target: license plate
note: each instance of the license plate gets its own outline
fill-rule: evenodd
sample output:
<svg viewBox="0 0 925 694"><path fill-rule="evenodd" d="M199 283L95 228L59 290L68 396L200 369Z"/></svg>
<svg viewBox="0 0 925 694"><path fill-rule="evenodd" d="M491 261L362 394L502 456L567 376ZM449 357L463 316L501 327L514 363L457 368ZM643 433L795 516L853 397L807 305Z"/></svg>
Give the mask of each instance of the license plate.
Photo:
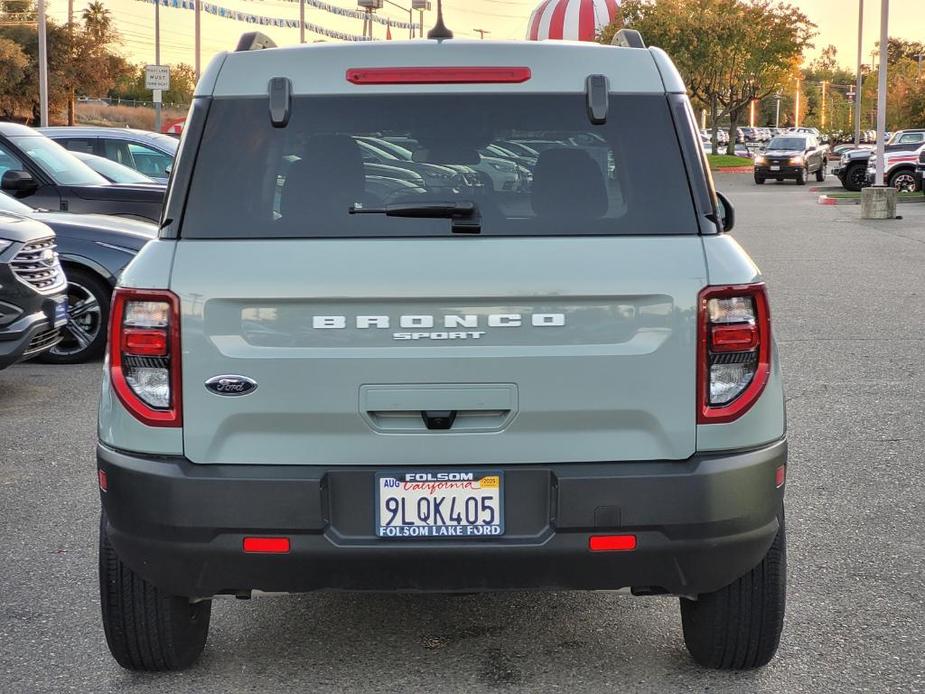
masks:
<svg viewBox="0 0 925 694"><path fill-rule="evenodd" d="M778 171L782 168L778 165L773 165L769 167L771 171Z"/></svg>
<svg viewBox="0 0 925 694"><path fill-rule="evenodd" d="M397 473L380 473L376 475L376 535L385 538L472 538L501 536L504 532L503 499L503 474L499 471L409 471Z"/></svg>
<svg viewBox="0 0 925 694"><path fill-rule="evenodd" d="M56 328L64 326L67 322L67 311L68 307L67 298L63 297L55 303L54 316L54 327Z"/></svg>

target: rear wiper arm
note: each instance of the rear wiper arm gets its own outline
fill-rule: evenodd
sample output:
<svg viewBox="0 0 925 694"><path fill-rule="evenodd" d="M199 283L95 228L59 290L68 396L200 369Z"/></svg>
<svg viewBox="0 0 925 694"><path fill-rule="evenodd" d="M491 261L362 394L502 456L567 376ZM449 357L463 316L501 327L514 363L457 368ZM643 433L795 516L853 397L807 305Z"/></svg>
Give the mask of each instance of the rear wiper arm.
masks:
<svg viewBox="0 0 925 694"><path fill-rule="evenodd" d="M388 204L382 207L366 207L354 206L348 209L349 214L380 214L392 217L419 218L446 218L452 220L452 233L481 233L481 219L477 204L472 201L438 202L406 203L396 203Z"/></svg>

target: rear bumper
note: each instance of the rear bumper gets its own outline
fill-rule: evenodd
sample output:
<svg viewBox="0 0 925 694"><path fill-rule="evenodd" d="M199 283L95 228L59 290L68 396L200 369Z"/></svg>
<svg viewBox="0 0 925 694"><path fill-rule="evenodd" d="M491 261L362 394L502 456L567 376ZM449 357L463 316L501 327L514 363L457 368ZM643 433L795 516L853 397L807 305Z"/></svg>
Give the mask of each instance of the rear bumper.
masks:
<svg viewBox="0 0 925 694"><path fill-rule="evenodd" d="M299 592L323 589L349 590L468 591L515 589L614 589L628 586L641 591L693 595L719 589L758 564L774 539L783 489L775 485L775 471L788 460L785 440L751 451L695 456L684 462L662 462L492 466L504 470L506 508L504 537L458 541L377 539L374 535L374 473L382 468L198 465L181 458L130 455L99 445L98 465L106 474L108 491L101 493L111 541L123 561L147 580L172 594L199 597L238 591ZM243 554L243 536L289 536L292 550L285 555ZM589 552L590 535L635 533L638 544L633 552Z"/></svg>

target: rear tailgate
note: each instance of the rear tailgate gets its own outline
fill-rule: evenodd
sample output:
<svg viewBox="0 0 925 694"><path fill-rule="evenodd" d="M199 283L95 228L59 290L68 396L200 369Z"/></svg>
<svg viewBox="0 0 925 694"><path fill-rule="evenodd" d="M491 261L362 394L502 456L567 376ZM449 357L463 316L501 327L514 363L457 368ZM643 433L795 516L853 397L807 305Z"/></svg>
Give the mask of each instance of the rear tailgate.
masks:
<svg viewBox="0 0 925 694"><path fill-rule="evenodd" d="M699 236L659 237L439 238L403 239L179 241L170 288L181 297L185 455L195 463L366 465L447 465L673 459L690 457L695 447L695 302L707 279ZM206 380L223 375L245 376L258 384L252 393L234 398L206 389ZM428 429L421 411L454 411L456 418L450 429Z"/></svg>

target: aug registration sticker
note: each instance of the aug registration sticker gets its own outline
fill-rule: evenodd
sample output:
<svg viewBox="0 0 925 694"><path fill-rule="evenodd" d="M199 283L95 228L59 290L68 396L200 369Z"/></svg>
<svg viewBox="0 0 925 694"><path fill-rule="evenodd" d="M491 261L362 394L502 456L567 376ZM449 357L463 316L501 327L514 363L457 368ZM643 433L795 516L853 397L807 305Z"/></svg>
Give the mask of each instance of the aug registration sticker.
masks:
<svg viewBox="0 0 925 694"><path fill-rule="evenodd" d="M376 477L377 536L387 538L471 538L500 536L504 533L503 510L503 474L499 471L450 471L443 470L393 473L379 473Z"/></svg>

